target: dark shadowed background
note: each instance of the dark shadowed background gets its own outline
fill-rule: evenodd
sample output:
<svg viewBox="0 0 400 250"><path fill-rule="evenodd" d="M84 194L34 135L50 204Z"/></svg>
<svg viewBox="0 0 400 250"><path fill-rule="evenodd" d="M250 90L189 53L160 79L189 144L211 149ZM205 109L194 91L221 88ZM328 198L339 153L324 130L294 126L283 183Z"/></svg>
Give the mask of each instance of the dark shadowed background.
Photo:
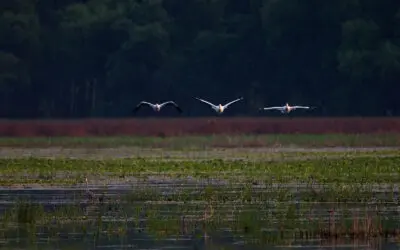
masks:
<svg viewBox="0 0 400 250"><path fill-rule="evenodd" d="M398 0L326 0L163 0L70 0L36 1L10 0L0 2L0 116L4 118L42 118L125 117L132 116L132 109L140 101L158 102L172 99L182 106L185 116L211 115L213 110L192 98L197 96L218 104L243 96L246 101L232 105L225 115L259 115L258 108L264 106L289 104L319 106L311 115L336 116L375 116L400 115L399 85L400 69L400 6ZM166 110L161 116L175 116L175 110ZM150 109L139 111L139 116L152 114ZM275 111L267 114L278 115Z"/></svg>

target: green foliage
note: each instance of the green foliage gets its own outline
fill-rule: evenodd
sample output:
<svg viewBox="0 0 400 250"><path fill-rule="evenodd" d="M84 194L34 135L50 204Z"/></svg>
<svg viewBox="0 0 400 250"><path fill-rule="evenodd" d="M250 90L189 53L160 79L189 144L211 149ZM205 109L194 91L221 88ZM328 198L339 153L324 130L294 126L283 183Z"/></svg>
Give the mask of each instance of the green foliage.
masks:
<svg viewBox="0 0 400 250"><path fill-rule="evenodd" d="M276 105L287 102L324 107L313 112L324 115L375 115L398 114L398 79L400 75L400 16L397 2L392 0L372 1L345 1L255 0L247 1L225 0L189 0L185 1L169 0L98 0L82 1L71 0L51 3L16 1L0 4L0 115L4 117L72 117L105 116L130 116L131 107L143 99L158 101L165 98L174 99L188 110L192 108L191 96L208 96L210 100L228 99L233 96L244 96L248 101L237 108L237 114L255 114L255 110L264 105ZM206 115L207 109L199 109L187 115Z"/></svg>
<svg viewBox="0 0 400 250"><path fill-rule="evenodd" d="M106 173L109 178L117 179L134 177L139 179L168 177L186 180L187 176L198 179L218 177L232 183L247 183L251 186L243 187L244 192L241 199L248 201L252 194L251 182L263 183L267 185L276 183L307 182L312 178L320 184L334 184L334 190L349 191L357 183L361 185L375 183L395 183L399 181L400 177L397 173L400 169L400 157L388 155L382 156L377 152L366 155L335 155L317 155L313 157L301 156L289 158L285 160L264 161L260 160L254 161L213 159L193 160L182 159L178 161L170 160L160 160L141 158L98 160L56 159L27 158L17 159L0 159L0 172L1 176L0 181L2 185L30 183L47 184L61 184L84 183L84 176L94 179L102 178ZM203 196L207 197L212 201L217 195L213 189L209 188L204 190ZM356 190L361 192L363 188L358 186ZM286 197L288 193L281 193L281 197Z"/></svg>

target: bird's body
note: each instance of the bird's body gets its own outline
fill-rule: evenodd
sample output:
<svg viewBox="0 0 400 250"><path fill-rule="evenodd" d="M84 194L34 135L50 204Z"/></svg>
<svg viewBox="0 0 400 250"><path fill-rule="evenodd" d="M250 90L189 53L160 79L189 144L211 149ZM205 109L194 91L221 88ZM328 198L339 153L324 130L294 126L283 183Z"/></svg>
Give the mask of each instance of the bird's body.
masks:
<svg viewBox="0 0 400 250"><path fill-rule="evenodd" d="M139 108L143 105L147 105L151 107L154 111L159 112L161 109L162 108L167 105L172 105L177 109L179 113L182 113L182 109L174 102L173 101L169 101L159 104L157 103L153 104L145 101L142 101L135 107L134 112L137 112Z"/></svg>
<svg viewBox="0 0 400 250"><path fill-rule="evenodd" d="M263 108L261 109L264 110L277 110L281 112L282 113L289 113L294 110L299 109L310 109L310 107L306 106L290 106L287 102L286 105L282 106L269 107Z"/></svg>
<svg viewBox="0 0 400 250"><path fill-rule="evenodd" d="M230 105L243 99L242 97L228 103L224 105L218 104L220 105L215 105L205 100L195 97L195 99L196 99L211 106L211 108L217 112L218 114L222 114L227 108Z"/></svg>

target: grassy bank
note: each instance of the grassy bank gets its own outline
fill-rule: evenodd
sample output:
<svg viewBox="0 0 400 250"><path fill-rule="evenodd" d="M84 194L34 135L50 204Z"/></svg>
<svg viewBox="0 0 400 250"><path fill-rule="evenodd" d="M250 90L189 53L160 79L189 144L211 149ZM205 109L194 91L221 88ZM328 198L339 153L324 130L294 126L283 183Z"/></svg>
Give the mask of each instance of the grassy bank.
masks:
<svg viewBox="0 0 400 250"><path fill-rule="evenodd" d="M289 146L308 147L395 147L400 146L400 134L308 134L277 134L273 135L238 135L192 136L170 137L135 137L131 136L117 137L36 137L28 138L6 137L0 137L0 147L14 147L30 148L41 147L92 148L138 147L180 149L178 150L201 149L212 147L232 148L253 147L285 147Z"/></svg>

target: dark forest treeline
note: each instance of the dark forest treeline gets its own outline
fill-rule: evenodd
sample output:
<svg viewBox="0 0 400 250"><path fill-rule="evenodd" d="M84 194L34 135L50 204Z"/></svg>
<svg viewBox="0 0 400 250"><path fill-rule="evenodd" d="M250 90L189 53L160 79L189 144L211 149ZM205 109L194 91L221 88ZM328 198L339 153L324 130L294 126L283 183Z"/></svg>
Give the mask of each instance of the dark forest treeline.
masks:
<svg viewBox="0 0 400 250"><path fill-rule="evenodd" d="M0 116L5 117L105 117L130 116L133 106L142 100L155 101L174 99L193 115L213 114L211 109L191 98L196 95L217 103L228 101L240 96L246 97L245 103L235 105L235 114L257 114L259 107L266 105L282 105L286 102L321 107L318 112L325 115L400 115L400 5L398 0L155 0L56 0L48 1L10 0L0 2Z"/></svg>

